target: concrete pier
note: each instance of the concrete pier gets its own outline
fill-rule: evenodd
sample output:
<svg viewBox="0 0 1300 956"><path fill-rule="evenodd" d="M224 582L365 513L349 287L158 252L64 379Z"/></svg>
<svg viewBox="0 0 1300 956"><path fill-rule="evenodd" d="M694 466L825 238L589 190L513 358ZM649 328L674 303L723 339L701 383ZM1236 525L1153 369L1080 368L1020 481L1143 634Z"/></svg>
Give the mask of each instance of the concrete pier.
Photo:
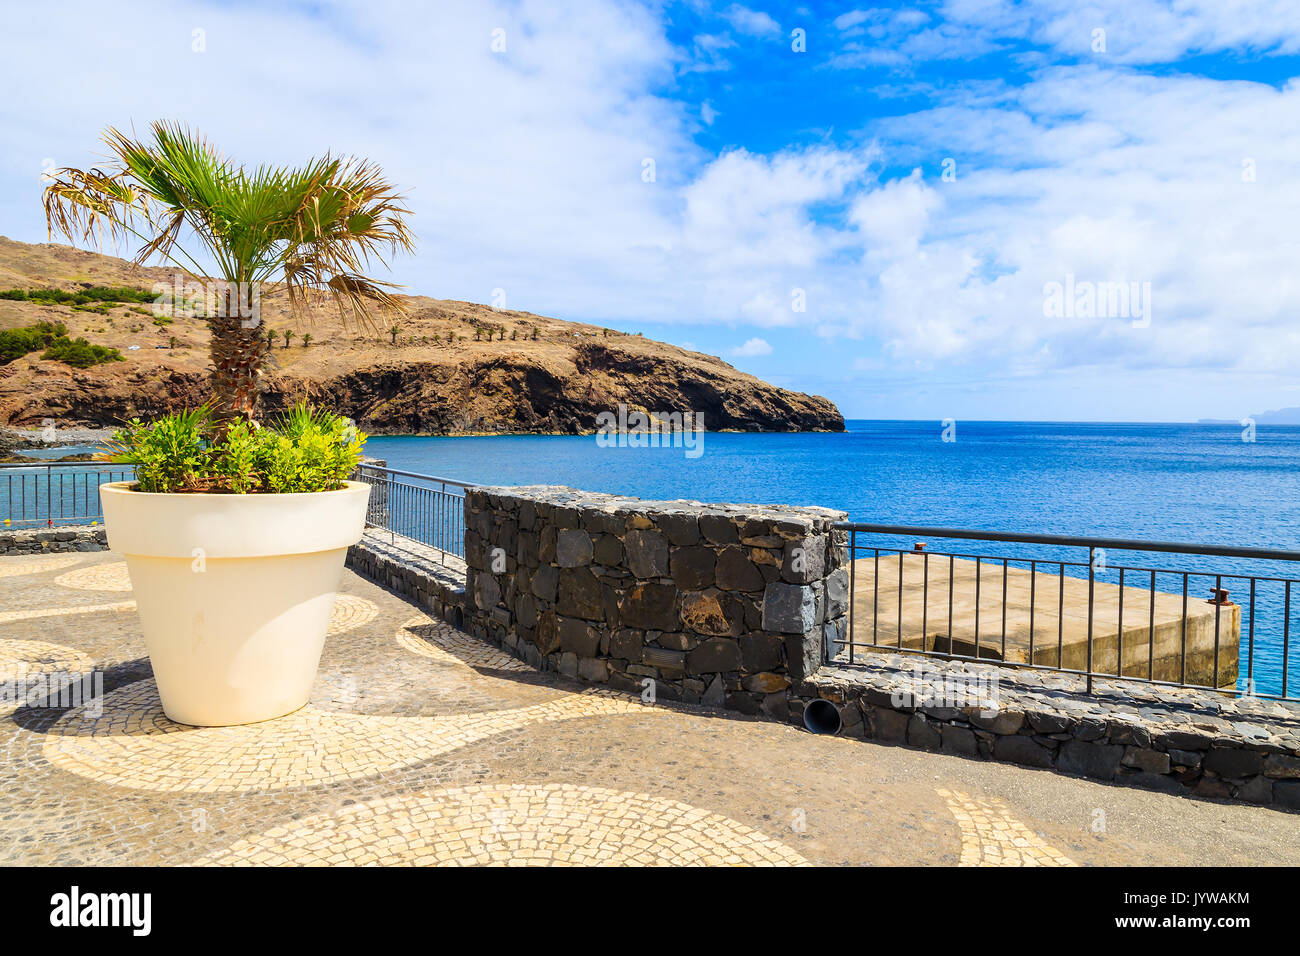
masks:
<svg viewBox="0 0 1300 956"><path fill-rule="evenodd" d="M1056 565L1042 565L1032 574L1027 566L1008 565L1005 574L1001 561L966 559L916 552L858 559L854 568L853 638L857 655L871 650L861 645L881 645L880 649L910 648L1001 661L1085 670L1087 666L1089 580L1056 574ZM1183 595L1155 591L1153 608L1149 577L1128 575L1123 590L1121 636L1119 571L1113 570L1096 574L1093 596L1093 672L1116 675L1122 645L1122 676L1184 682L1206 686L1232 687L1237 678L1241 607L1208 603L1209 593L1188 593L1184 628ZM899 580L900 556L902 569L901 612ZM837 658L847 659L847 647Z"/></svg>

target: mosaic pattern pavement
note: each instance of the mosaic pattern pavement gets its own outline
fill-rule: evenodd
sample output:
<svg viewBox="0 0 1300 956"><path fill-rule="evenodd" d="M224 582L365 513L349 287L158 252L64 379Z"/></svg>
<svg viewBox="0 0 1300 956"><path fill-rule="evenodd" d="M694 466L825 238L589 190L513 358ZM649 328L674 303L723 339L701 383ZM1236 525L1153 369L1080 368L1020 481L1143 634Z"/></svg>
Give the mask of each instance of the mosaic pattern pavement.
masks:
<svg viewBox="0 0 1300 956"><path fill-rule="evenodd" d="M0 578L9 577L23 577L74 566L84 560L84 554L76 553L33 557L19 556L0 561Z"/></svg>
<svg viewBox="0 0 1300 956"><path fill-rule="evenodd" d="M48 731L44 755L54 767L112 786L159 791L200 793L267 791L368 777L443 755L496 734L540 723L639 712L646 707L632 697L594 690L571 694L555 701L518 709L443 717L386 716L322 711L310 705L280 719L232 727L198 728L171 722L164 714L153 681L140 681L106 695L98 716L83 707L71 711Z"/></svg>
<svg viewBox="0 0 1300 956"><path fill-rule="evenodd" d="M89 656L69 647L44 641L14 640L0 640L0 686L7 688L0 698L0 715L11 713L19 707L45 700L52 693L56 695L63 689L67 702L72 700L66 688L72 684L93 687L93 683L82 685L94 668L94 662Z"/></svg>
<svg viewBox="0 0 1300 956"><path fill-rule="evenodd" d="M57 577L54 582L62 587L80 590L128 592L132 590L126 562L93 565L70 571Z"/></svg>
<svg viewBox="0 0 1300 956"><path fill-rule="evenodd" d="M19 679L22 674L83 673L93 668L93 661L86 655L72 648L42 641L20 640L0 640L0 683Z"/></svg>
<svg viewBox="0 0 1300 956"><path fill-rule="evenodd" d="M333 815L314 816L241 842L201 862L209 864L294 865L372 865L385 862L403 865L724 865L801 866L808 862L778 841L726 817L671 800L599 787L513 784L447 789L423 795L376 800Z"/></svg>
<svg viewBox="0 0 1300 956"><path fill-rule="evenodd" d="M22 610L0 612L0 624L37 620L44 618L78 615L96 614L104 612L120 612L135 611L135 601L121 601L101 604L39 607Z"/></svg>
<svg viewBox="0 0 1300 956"><path fill-rule="evenodd" d="M336 599L327 632L330 635L338 635L366 625L378 616L378 607L372 602L349 594L339 594Z"/></svg>
<svg viewBox="0 0 1300 956"><path fill-rule="evenodd" d="M1047 844L1043 839L1014 817L1001 800L978 800L962 792L939 789L938 794L945 799L961 831L962 844L960 866L1072 866L1077 865L1062 852Z"/></svg>
<svg viewBox="0 0 1300 956"><path fill-rule="evenodd" d="M395 635L399 646L413 653L449 665L500 671L535 672L529 665L505 653L498 648L473 638L444 623L421 616L405 621Z"/></svg>
<svg viewBox="0 0 1300 956"><path fill-rule="evenodd" d="M785 724L673 704L646 705L634 696L540 672L349 573L335 607L311 703L293 715L244 727L196 728L173 724L161 711L119 554L0 558L0 679L94 671L105 692L84 707L38 694L0 705L0 864L248 864L717 865L888 864L1049 865L1116 863L1300 863L1293 817L1264 809L1203 803L1015 768L807 733ZM1091 832L1098 807L1106 810L1107 832Z"/></svg>

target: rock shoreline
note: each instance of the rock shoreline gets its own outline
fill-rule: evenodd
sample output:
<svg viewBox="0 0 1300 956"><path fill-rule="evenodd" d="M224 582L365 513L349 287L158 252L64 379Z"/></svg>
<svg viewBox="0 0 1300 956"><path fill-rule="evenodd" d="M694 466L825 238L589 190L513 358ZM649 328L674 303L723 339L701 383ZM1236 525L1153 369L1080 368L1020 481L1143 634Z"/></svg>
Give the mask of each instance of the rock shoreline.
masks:
<svg viewBox="0 0 1300 956"><path fill-rule="evenodd" d="M56 426L54 439L44 438L42 429L0 428L0 454L13 450L24 450L43 449L101 444L112 436L115 428L60 428Z"/></svg>
<svg viewBox="0 0 1300 956"><path fill-rule="evenodd" d="M400 435L532 434L588 435L599 427L598 416L624 405L633 411L702 414L704 429L755 432L844 431L844 418L830 399L777 387L712 356L619 330L462 301L402 296L407 311L389 332L355 327L326 306L313 307L303 321L295 319L281 290L263 292L261 318L274 341L262 372L264 410L268 415L305 399L346 415L368 433ZM40 321L62 321L72 335L122 351L125 361L78 370L34 353L0 366L0 424L38 429L52 418L56 426L111 428L133 417L150 418L205 402L211 395L208 327L202 317L137 311L129 305L115 306L100 314L26 301L0 300L0 328L20 327ZM93 283L144 288L173 279L172 270L139 267L120 259L54 245L29 245L0 238L0 267L15 287L76 289Z"/></svg>

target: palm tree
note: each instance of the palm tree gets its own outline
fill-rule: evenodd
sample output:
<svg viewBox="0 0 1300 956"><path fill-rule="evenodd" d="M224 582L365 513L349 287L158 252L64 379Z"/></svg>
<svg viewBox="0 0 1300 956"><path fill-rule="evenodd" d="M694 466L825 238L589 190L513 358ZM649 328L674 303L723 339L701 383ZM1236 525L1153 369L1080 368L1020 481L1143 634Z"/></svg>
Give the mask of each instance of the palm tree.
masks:
<svg viewBox="0 0 1300 956"><path fill-rule="evenodd" d="M401 330L401 326L396 324L395 324L387 330L392 337L392 342L395 346L397 337Z"/></svg>
<svg viewBox="0 0 1300 956"><path fill-rule="evenodd" d="M278 334L274 329L267 327L265 334L266 338L268 351L273 347L274 341Z"/></svg>
<svg viewBox="0 0 1300 956"><path fill-rule="evenodd" d="M296 333L291 330L283 330L284 342L284 348L288 350L291 338L295 337Z"/></svg>
<svg viewBox="0 0 1300 956"><path fill-rule="evenodd" d="M303 347L308 347L312 339L311 333L305 332L302 336L302 343Z"/></svg>
<svg viewBox="0 0 1300 956"><path fill-rule="evenodd" d="M113 157L107 168L59 169L43 195L48 229L73 241L100 239L106 230L114 242L131 237L142 243L134 260L141 265L155 256L200 280L205 271L181 243L182 236L196 238L224 282L222 308L207 318L211 328L212 383L219 412L225 421L256 417L260 371L270 347L253 308L253 290L268 282L282 282L297 318L319 297L329 296L342 317L371 321L372 310L406 312L403 305L388 289L395 287L364 275L372 257L385 265L384 252L414 251L402 198L373 163L325 155L297 168L260 166L250 171L229 161L199 135L176 123L156 122L150 138L136 138L109 127L103 137Z"/></svg>

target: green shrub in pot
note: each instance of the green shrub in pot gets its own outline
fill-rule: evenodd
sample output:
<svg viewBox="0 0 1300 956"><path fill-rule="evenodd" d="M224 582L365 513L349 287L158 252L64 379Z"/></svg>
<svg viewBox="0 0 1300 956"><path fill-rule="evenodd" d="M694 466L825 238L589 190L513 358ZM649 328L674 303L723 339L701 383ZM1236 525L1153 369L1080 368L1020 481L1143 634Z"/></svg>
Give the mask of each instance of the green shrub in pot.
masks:
<svg viewBox="0 0 1300 956"><path fill-rule="evenodd" d="M109 462L135 466L139 491L154 493L296 494L340 489L359 462L366 437L347 418L301 403L264 426L241 420L223 427L210 406L174 413L147 423L134 418L115 434L104 457Z"/></svg>

